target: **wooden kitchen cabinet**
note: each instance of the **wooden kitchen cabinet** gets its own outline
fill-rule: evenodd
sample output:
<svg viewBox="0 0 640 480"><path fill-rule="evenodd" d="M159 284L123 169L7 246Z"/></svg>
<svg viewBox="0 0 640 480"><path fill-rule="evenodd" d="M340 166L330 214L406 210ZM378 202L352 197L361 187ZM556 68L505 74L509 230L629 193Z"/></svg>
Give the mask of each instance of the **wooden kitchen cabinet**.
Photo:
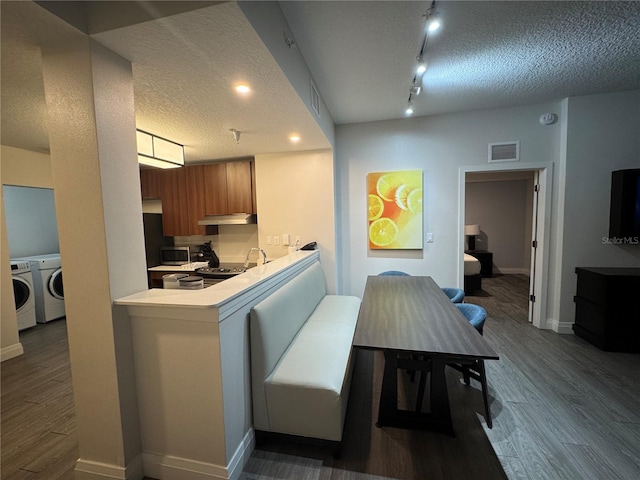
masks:
<svg viewBox="0 0 640 480"><path fill-rule="evenodd" d="M165 236L180 236L203 235L211 232L207 227L198 225L198 221L208 215L223 215L237 213L256 213L255 194L255 186L253 162L247 161L237 161L187 166L180 168L163 170L153 169L140 169L142 199L157 198L162 200L163 232Z"/></svg>
<svg viewBox="0 0 640 480"><path fill-rule="evenodd" d="M168 169L163 171L161 175L161 188L162 210L163 232L165 236L178 236L191 235L190 231L190 220L188 212L189 208L189 197L187 193L187 170L184 166L183 168Z"/></svg>
<svg viewBox="0 0 640 480"><path fill-rule="evenodd" d="M245 161L238 161L204 165L206 204L206 215L245 213L256 213L255 202L255 193L253 167L253 162Z"/></svg>
<svg viewBox="0 0 640 480"><path fill-rule="evenodd" d="M140 170L140 178L142 199L157 199L161 198L161 170L153 168L144 168Z"/></svg>
<svg viewBox="0 0 640 480"><path fill-rule="evenodd" d="M211 164L203 165L205 211L205 215L211 215L228 214L227 178L227 173L226 163Z"/></svg>
<svg viewBox="0 0 640 480"><path fill-rule="evenodd" d="M253 162L230 162L226 164L227 191L228 199L228 213L256 213L254 203L254 191L252 183L252 172Z"/></svg>

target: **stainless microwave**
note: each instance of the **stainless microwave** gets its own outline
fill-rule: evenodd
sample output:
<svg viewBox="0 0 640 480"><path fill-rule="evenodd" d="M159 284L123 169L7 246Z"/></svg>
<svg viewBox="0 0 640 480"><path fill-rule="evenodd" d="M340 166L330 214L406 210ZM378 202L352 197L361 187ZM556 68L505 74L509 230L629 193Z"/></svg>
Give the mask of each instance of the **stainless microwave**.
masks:
<svg viewBox="0 0 640 480"><path fill-rule="evenodd" d="M161 264L166 265L181 265L185 264L190 263L191 259L190 254L190 248L187 246L183 247L161 247Z"/></svg>

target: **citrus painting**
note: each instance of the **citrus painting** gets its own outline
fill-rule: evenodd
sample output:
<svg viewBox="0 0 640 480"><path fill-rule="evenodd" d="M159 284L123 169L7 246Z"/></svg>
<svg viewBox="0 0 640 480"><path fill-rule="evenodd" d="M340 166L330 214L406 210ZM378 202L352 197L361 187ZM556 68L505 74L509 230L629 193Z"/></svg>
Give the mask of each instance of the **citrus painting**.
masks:
<svg viewBox="0 0 640 480"><path fill-rule="evenodd" d="M422 249L423 243L422 208L423 210L422 170L412 170L410 171L382 172L371 173L367 174L368 208L368 229L369 249Z"/></svg>

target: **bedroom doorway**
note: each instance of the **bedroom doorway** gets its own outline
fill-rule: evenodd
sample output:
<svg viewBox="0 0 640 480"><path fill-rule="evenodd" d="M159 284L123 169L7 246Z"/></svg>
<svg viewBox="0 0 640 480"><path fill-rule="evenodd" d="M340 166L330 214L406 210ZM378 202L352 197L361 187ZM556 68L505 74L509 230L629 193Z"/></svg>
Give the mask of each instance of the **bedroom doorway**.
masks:
<svg viewBox="0 0 640 480"><path fill-rule="evenodd" d="M520 283L528 282L528 294L522 287L518 289L522 298L517 299L519 304L529 306L523 313L527 318L528 322L539 328L546 328L546 294L541 285L546 285L547 271L549 215L550 197L547 185L551 185L551 167L524 166L512 169L489 167L472 167L461 169L460 228L462 243L462 251L467 250L468 237L464 235L464 225L480 225L480 235L475 237L475 250L482 252L477 255L486 264L487 255L492 261L492 271L499 275L514 275L512 279ZM463 261L461 261L461 274L463 274ZM487 281L494 282L494 278Z"/></svg>

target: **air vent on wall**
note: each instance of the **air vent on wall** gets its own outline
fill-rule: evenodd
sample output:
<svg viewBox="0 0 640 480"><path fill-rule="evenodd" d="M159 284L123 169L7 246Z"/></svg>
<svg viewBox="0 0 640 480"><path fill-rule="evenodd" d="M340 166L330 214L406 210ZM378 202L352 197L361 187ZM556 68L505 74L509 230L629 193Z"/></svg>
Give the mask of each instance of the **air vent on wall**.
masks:
<svg viewBox="0 0 640 480"><path fill-rule="evenodd" d="M310 83L311 101L311 106L319 118L320 116L320 98L316 87L313 82L312 80Z"/></svg>
<svg viewBox="0 0 640 480"><path fill-rule="evenodd" d="M514 141L512 142L490 143L488 149L488 162L495 162L519 161L519 141Z"/></svg>

